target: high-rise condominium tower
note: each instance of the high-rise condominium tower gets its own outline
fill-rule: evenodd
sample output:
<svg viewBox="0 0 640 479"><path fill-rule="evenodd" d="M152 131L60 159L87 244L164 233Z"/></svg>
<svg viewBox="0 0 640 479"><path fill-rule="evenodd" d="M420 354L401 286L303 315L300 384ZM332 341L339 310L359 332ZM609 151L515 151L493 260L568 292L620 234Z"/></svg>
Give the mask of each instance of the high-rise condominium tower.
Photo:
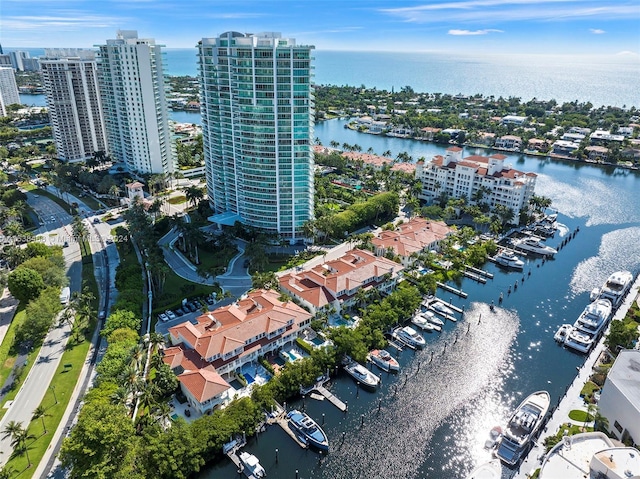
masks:
<svg viewBox="0 0 640 479"><path fill-rule="evenodd" d="M15 78L14 69L8 66L6 67L0 67L0 116L7 116L7 106L20 103L19 92Z"/></svg>
<svg viewBox="0 0 640 479"><path fill-rule="evenodd" d="M84 161L94 156L95 151L106 152L105 139L106 135L102 117L102 109L99 92L95 54L94 50L72 49L46 49L44 57L40 58L43 82L57 151L58 158L64 161Z"/></svg>
<svg viewBox="0 0 640 479"><path fill-rule="evenodd" d="M141 173L168 173L173 171L175 162L175 153L168 124L168 113L165 92L161 46L156 44L153 39L139 39L136 31L117 31L117 39L107 40L106 45L99 45L98 62L99 80L109 154L114 160L124 162L129 170Z"/></svg>
<svg viewBox="0 0 640 479"><path fill-rule="evenodd" d="M302 225L313 217L313 168L312 145L314 118L314 95L311 83L312 73L311 46L296 45L295 40L283 38L277 33L244 34L236 32L227 32L216 38L203 38L199 43L199 63L201 90L201 104L205 162L209 201L216 214L210 220L222 224L232 224L236 221L282 235L292 242L302 239Z"/></svg>

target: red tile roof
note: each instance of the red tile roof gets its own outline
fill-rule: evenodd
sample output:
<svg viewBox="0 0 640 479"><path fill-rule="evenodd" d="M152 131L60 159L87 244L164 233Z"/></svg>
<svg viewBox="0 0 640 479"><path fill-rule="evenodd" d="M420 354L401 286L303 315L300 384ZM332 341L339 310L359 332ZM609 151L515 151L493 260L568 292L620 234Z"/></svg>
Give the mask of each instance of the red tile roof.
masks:
<svg viewBox="0 0 640 479"><path fill-rule="evenodd" d="M439 221L433 221L422 218L414 218L408 222L399 225L396 230L390 231L382 231L377 238L373 238L372 242L376 248L384 250L391 249L396 254L407 257L414 253L420 252L434 243L443 239L453 232L453 229L448 226L443 222Z"/></svg>
<svg viewBox="0 0 640 479"><path fill-rule="evenodd" d="M223 393L231 387L214 369L197 369L199 370L182 373L178 378L180 382L193 396L197 400L201 403L203 403L218 396Z"/></svg>

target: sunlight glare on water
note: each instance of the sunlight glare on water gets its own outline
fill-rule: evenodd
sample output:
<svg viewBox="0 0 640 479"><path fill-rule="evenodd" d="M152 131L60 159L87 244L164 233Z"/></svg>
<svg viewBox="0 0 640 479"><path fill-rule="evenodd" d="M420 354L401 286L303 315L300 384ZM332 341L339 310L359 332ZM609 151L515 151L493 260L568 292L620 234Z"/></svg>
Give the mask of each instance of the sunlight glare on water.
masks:
<svg viewBox="0 0 640 479"><path fill-rule="evenodd" d="M486 304L474 303L454 330L443 332L440 338L415 355L402 370L397 395L390 391L379 413L376 406L367 414L365 424L342 444L337 446L326 460L325 471L331 471L331 478L397 478L424 477L418 474L425 458L427 444L434 431L448 417L470 423L460 429L466 435L454 440L468 440L472 445L480 444L473 454L482 457L484 438L490 429L505 418L505 412L497 392L505 375L510 372L507 356L518 329L519 321L515 313L497 308L493 314ZM467 410L464 414L456 410L470 401L482 403L482 411ZM452 468L461 469L465 464L452 457ZM408 374L408 381L404 380L404 373ZM479 314L483 317L478 324Z"/></svg>

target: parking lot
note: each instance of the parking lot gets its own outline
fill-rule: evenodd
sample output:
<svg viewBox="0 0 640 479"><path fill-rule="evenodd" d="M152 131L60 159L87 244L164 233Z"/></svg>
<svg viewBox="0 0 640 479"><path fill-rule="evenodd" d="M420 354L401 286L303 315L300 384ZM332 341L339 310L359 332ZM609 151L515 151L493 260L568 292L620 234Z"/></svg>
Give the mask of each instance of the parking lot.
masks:
<svg viewBox="0 0 640 479"><path fill-rule="evenodd" d="M156 332L165 335L168 333L168 329L185 321L189 321L195 324L197 317L203 314L202 309L202 305L207 306L207 310L212 310L221 305L217 303L210 297L208 298L201 298L189 300L187 302L183 307L168 311L169 310L157 315Z"/></svg>

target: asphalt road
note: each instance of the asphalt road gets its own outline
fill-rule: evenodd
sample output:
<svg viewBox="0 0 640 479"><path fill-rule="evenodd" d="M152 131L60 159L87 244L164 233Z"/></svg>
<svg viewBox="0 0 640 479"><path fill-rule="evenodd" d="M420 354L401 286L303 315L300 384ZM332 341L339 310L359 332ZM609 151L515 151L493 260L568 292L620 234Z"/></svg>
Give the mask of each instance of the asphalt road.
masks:
<svg viewBox="0 0 640 479"><path fill-rule="evenodd" d="M66 324L59 326L55 326L48 334L37 358L20 390L0 422L0 431L4 430L6 424L12 421L20 422L26 427L30 422L33 412L41 403L58 366L70 334L70 326ZM70 280L70 288L72 292L80 290L81 280L81 257L79 245L71 240L71 216L52 200L28 193L28 202L37 213L41 221L41 225L35 233L41 236L46 244L62 244L67 240L70 246L63 248L63 252L67 266L67 275ZM0 466L7 462L13 450L10 438L0 439Z"/></svg>

